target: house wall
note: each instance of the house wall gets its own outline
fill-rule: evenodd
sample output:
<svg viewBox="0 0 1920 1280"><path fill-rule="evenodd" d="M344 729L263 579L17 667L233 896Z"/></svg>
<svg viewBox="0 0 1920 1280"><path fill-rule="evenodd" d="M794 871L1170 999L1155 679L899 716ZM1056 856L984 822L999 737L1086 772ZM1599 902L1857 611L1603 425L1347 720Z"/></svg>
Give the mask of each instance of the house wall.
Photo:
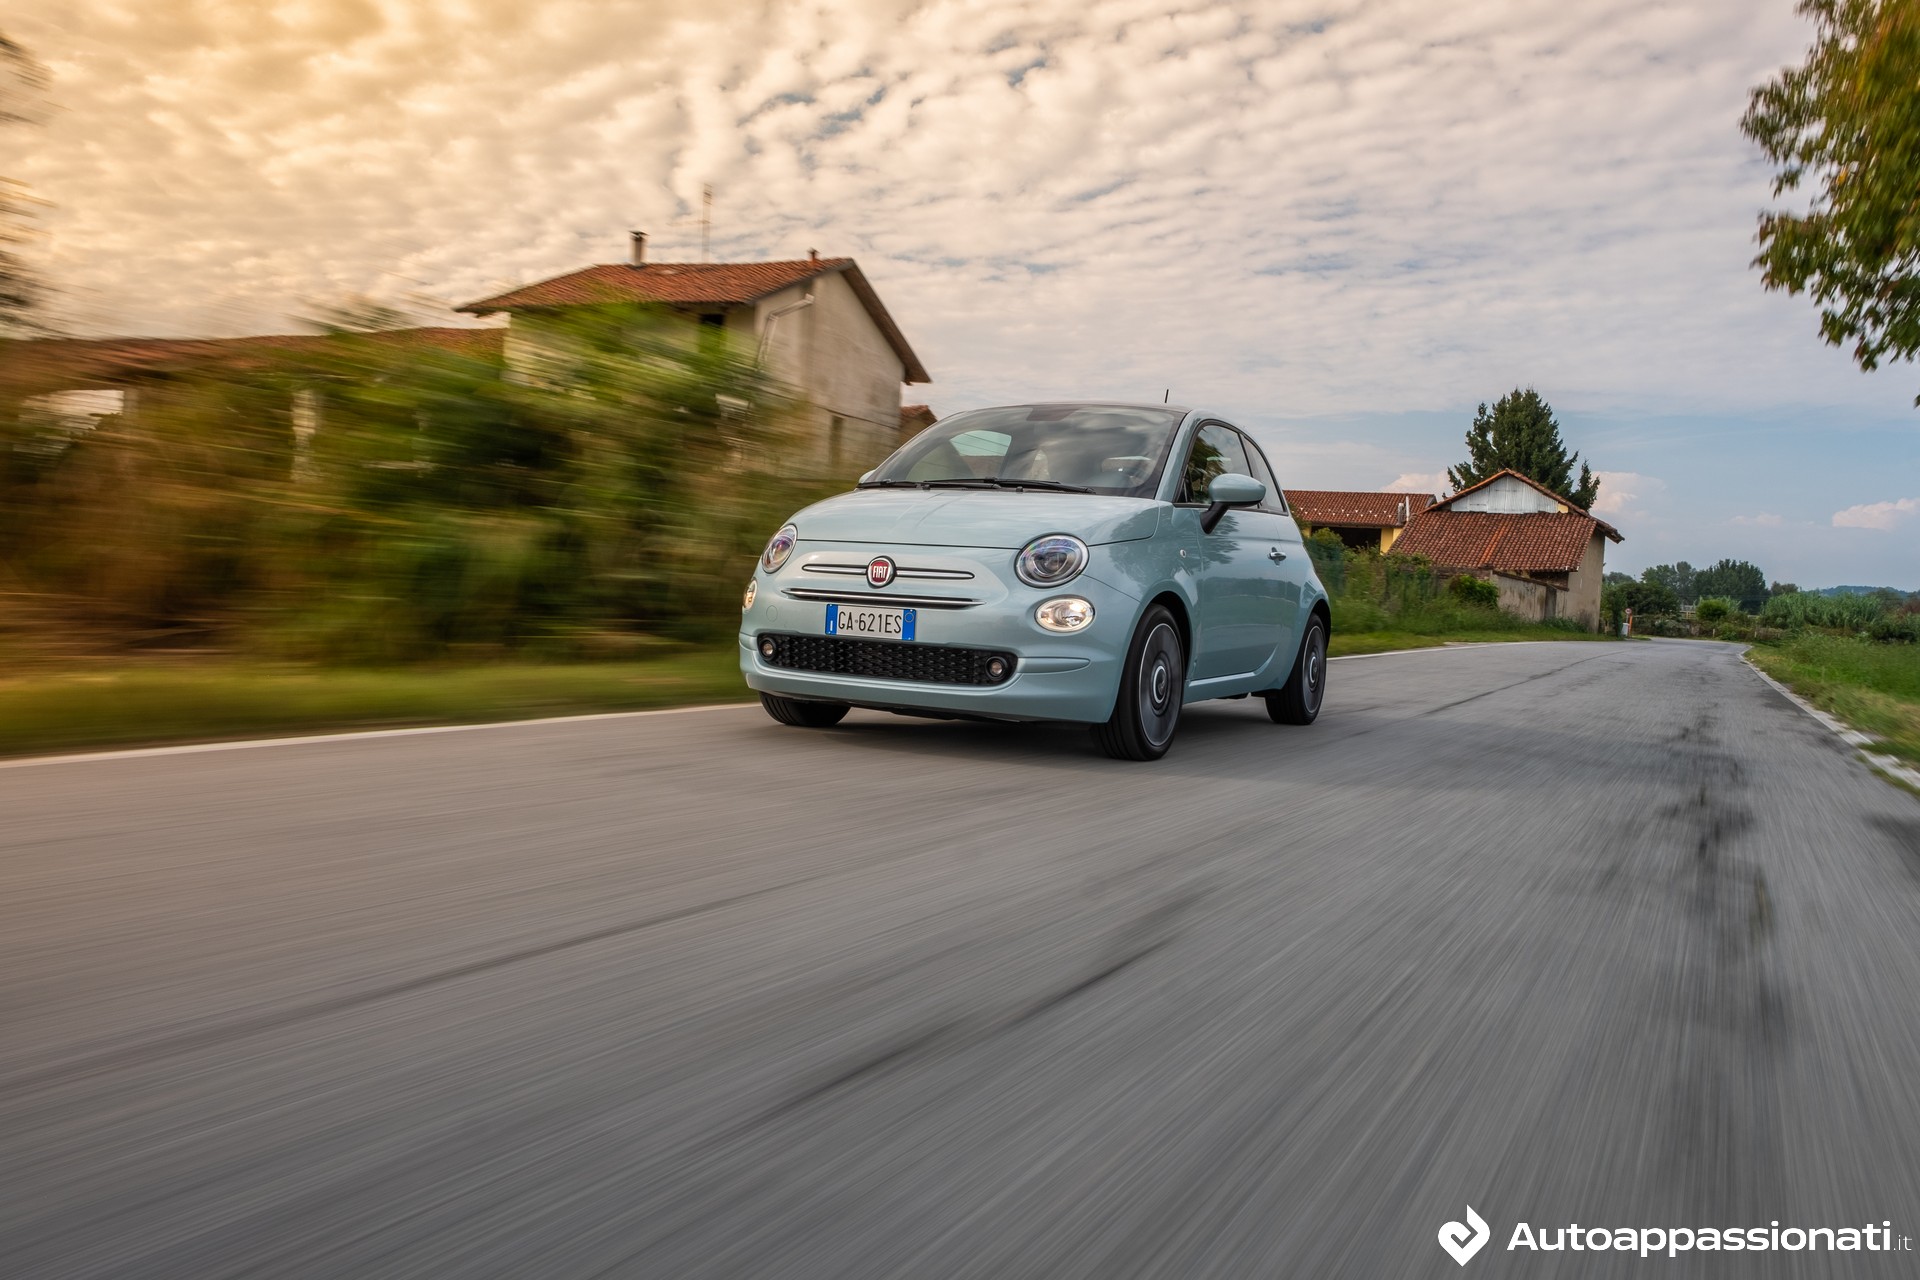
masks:
<svg viewBox="0 0 1920 1280"><path fill-rule="evenodd" d="M898 446L901 434L900 403L905 367L843 275L835 271L761 300L755 309L756 336L776 312L801 300L810 286L816 299L812 305L779 318L766 352L768 370L797 388L809 403L819 449L814 460L834 475L850 479L871 467Z"/></svg>
<svg viewBox="0 0 1920 1280"><path fill-rule="evenodd" d="M1503 477L1481 489L1448 502L1448 509L1459 511L1514 513L1568 511L1567 506L1554 500L1531 486L1509 477Z"/></svg>
<svg viewBox="0 0 1920 1280"><path fill-rule="evenodd" d="M1499 591L1499 607L1504 611L1529 621L1543 621L1553 615L1557 602L1553 598L1560 593L1546 584L1495 572L1489 576Z"/></svg>
<svg viewBox="0 0 1920 1280"><path fill-rule="evenodd" d="M1590 541L1578 569L1569 574L1564 613L1579 619L1592 630L1601 626L1601 598L1604 576L1605 536L1596 532Z"/></svg>

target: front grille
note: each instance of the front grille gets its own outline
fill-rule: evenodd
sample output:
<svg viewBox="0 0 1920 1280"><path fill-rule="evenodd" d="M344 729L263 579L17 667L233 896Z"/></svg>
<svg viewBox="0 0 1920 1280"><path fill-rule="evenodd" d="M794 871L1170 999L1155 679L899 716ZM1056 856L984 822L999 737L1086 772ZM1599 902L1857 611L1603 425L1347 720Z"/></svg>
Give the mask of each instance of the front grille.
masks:
<svg viewBox="0 0 1920 1280"><path fill-rule="evenodd" d="M1013 675L1016 660L1013 654L992 650L834 637L768 634L757 638L761 657L767 665L787 669L913 682L980 686L1002 684ZM1004 665L998 679L989 673L989 664L996 658Z"/></svg>

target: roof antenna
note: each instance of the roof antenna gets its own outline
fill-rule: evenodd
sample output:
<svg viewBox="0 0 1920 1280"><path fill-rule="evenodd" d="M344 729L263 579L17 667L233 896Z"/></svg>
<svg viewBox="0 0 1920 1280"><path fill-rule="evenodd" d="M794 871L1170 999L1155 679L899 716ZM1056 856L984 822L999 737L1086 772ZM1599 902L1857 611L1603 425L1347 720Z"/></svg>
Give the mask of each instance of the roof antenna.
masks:
<svg viewBox="0 0 1920 1280"><path fill-rule="evenodd" d="M703 263L710 261L710 236L711 214L713 190L710 184L703 184L703 205L701 229L701 259Z"/></svg>
<svg viewBox="0 0 1920 1280"><path fill-rule="evenodd" d="M1167 404L1170 403L1170 388L1167 388L1163 393L1163 404Z"/></svg>

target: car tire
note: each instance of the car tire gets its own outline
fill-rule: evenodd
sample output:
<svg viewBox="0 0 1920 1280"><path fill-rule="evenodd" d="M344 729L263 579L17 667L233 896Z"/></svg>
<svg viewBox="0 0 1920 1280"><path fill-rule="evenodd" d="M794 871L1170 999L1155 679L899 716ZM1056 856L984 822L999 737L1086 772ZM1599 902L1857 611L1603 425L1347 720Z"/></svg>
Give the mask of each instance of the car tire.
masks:
<svg viewBox="0 0 1920 1280"><path fill-rule="evenodd" d="M783 724L800 727L825 728L838 724L850 711L849 704L842 703L794 699L763 693L759 695L764 709L775 720Z"/></svg>
<svg viewBox="0 0 1920 1280"><path fill-rule="evenodd" d="M1313 614L1289 678L1281 689L1263 694L1271 721L1279 724L1308 725L1316 721L1323 700L1327 666L1326 656L1327 630L1325 620L1317 614Z"/></svg>
<svg viewBox="0 0 1920 1280"><path fill-rule="evenodd" d="M1131 641L1110 721L1094 727L1094 738L1110 757L1142 761L1156 760L1167 753L1177 729L1184 692L1186 659L1178 625L1167 607L1155 605L1142 618Z"/></svg>

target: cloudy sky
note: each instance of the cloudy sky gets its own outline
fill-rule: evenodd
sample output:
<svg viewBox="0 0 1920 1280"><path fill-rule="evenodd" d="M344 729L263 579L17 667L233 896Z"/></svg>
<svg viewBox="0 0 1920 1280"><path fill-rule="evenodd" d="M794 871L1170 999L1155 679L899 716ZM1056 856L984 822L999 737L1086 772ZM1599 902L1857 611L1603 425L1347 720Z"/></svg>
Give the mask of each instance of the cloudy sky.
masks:
<svg viewBox="0 0 1920 1280"><path fill-rule="evenodd" d="M714 187L714 257L857 256L936 378L924 393L938 411L1037 397L1172 398L1225 408L1269 442L1284 483L1302 487L1432 487L1461 447L1476 402L1526 384L1548 396L1573 443L1606 477L1601 506L1628 534L1609 567L1743 556L1786 581L1920 584L1920 369L1863 374L1819 340L1809 303L1762 292L1752 268L1754 214L1769 201L1767 165L1736 129L1748 89L1803 53L1812 33L1787 0L1212 0L24 0L5 22L52 70L50 123L0 139L0 167L47 201L39 250L75 332L203 335L289 330L322 307L362 296L406 301L427 311L624 253L627 228L649 230L655 258L698 257L700 188Z"/></svg>

